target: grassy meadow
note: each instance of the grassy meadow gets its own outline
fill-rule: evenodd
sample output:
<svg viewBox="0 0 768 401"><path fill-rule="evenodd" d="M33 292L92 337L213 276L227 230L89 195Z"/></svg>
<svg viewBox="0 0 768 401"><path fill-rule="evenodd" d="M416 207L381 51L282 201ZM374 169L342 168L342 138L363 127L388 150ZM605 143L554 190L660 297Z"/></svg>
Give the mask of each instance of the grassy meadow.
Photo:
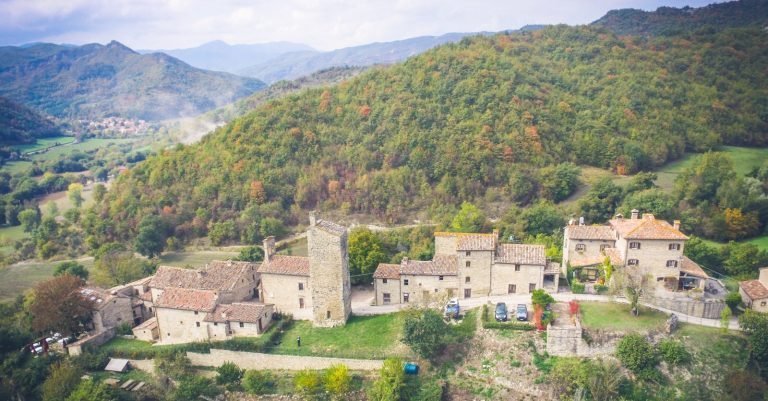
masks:
<svg viewBox="0 0 768 401"><path fill-rule="evenodd" d="M667 318L666 314L641 306L639 316L633 316L630 312L630 307L628 304L608 302L580 302L580 308L582 324L585 328L615 331L645 331L655 329L663 326Z"/></svg>
<svg viewBox="0 0 768 401"><path fill-rule="evenodd" d="M65 261L30 262L24 262L1 268L0 269L0 302L11 300L17 296L22 294L28 289L33 287L38 283L52 277L55 267ZM84 258L77 261L89 270L93 264L93 258Z"/></svg>

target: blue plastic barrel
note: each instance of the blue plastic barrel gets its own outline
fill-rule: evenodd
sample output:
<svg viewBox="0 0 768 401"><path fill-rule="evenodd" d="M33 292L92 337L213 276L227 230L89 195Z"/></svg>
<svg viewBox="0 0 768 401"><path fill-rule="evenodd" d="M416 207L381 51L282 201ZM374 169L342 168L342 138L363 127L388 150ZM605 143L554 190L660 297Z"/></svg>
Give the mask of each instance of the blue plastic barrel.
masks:
<svg viewBox="0 0 768 401"><path fill-rule="evenodd" d="M417 375L419 370L419 366L418 365L414 363L409 362L404 365L404 372L409 375Z"/></svg>

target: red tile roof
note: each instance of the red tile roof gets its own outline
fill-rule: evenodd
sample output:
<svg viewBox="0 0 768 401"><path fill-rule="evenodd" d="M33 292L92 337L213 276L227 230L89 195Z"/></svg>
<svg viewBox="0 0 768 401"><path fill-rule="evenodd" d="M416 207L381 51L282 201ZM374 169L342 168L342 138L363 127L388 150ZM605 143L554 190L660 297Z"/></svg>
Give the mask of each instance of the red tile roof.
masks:
<svg viewBox="0 0 768 401"><path fill-rule="evenodd" d="M133 328L133 330L153 329L157 327L158 326L157 319L156 317L152 317L139 325Z"/></svg>
<svg viewBox="0 0 768 401"><path fill-rule="evenodd" d="M567 228L567 233L568 239L598 240L614 241L616 239L613 231L610 226L590 225L592 226L570 225Z"/></svg>
<svg viewBox="0 0 768 401"><path fill-rule="evenodd" d="M218 298L214 291L167 287L159 297L156 303L156 307L161 308L180 309L184 310L203 311L208 312L213 311L216 306Z"/></svg>
<svg viewBox="0 0 768 401"><path fill-rule="evenodd" d="M380 263L377 268L373 275L373 279L399 279L400 275L400 265L396 264L390 264Z"/></svg>
<svg viewBox="0 0 768 401"><path fill-rule="evenodd" d="M495 262L499 263L536 265L546 266L546 258L545 247L542 245L516 244L501 244L498 248Z"/></svg>
<svg viewBox="0 0 768 401"><path fill-rule="evenodd" d="M306 257L293 256L277 255L272 255L269 262L265 262L259 267L258 272L264 274L278 274L300 276L310 276L309 259Z"/></svg>
<svg viewBox="0 0 768 401"><path fill-rule="evenodd" d="M739 285L743 291L747 294L752 301L762 299L768 298L768 289L758 280L751 280L739 282Z"/></svg>
<svg viewBox="0 0 768 401"><path fill-rule="evenodd" d="M683 255L681 263L680 271L696 277L705 278L709 278L705 271L696 263L687 257Z"/></svg>
<svg viewBox="0 0 768 401"><path fill-rule="evenodd" d="M436 237L455 237L457 240L457 251L471 251L475 250L486 251L490 251L494 250L496 243L496 234L468 233L444 232L437 232L433 235Z"/></svg>
<svg viewBox="0 0 768 401"><path fill-rule="evenodd" d="M416 261L408 259L404 259L401 263L400 268L400 275L457 275L458 268L457 265L458 261L457 257L453 255L449 256L439 255L435 255L432 261Z"/></svg>
<svg viewBox="0 0 768 401"><path fill-rule="evenodd" d="M240 303L224 304L218 305L214 311L207 314L204 321L213 322L225 322L230 321L251 323L255 323L266 314L272 313L273 304L264 304L252 302L242 302Z"/></svg>
<svg viewBox="0 0 768 401"><path fill-rule="evenodd" d="M651 214L644 214L640 219L613 219L608 222L624 239L647 239L651 240L655 239L664 240L686 240L689 238L664 220L658 220Z"/></svg>
<svg viewBox="0 0 768 401"><path fill-rule="evenodd" d="M247 280L248 276L254 274L258 268L259 264L250 262L234 261L213 261L198 270L166 266L159 266L149 286L156 288L166 288L170 287L222 291L229 291L233 289L243 280Z"/></svg>

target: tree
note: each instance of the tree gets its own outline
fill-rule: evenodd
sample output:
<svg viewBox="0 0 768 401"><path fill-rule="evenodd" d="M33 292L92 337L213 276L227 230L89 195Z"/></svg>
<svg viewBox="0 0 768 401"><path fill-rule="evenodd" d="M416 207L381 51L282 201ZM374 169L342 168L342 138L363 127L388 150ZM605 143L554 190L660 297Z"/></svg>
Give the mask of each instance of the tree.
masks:
<svg viewBox="0 0 768 401"><path fill-rule="evenodd" d="M434 356L445 344L447 336L448 327L438 312L432 309L416 310L407 316L403 328L403 337L401 341L407 345L420 356L428 359Z"/></svg>
<svg viewBox="0 0 768 401"><path fill-rule="evenodd" d="M24 231L28 233L34 231L40 223L40 213L35 209L26 209L18 213L18 219L22 226Z"/></svg>
<svg viewBox="0 0 768 401"><path fill-rule="evenodd" d="M93 189L93 193L94 201L97 203L101 203L105 196L107 191L106 187L102 184L98 183L94 185Z"/></svg>
<svg viewBox="0 0 768 401"><path fill-rule="evenodd" d="M530 236L535 236L541 234L545 234L549 235L560 230L564 227L566 222L561 213L555 205L549 202L539 202L534 205L526 209L521 213L520 218L523 221L525 233Z"/></svg>
<svg viewBox="0 0 768 401"><path fill-rule="evenodd" d="M531 299L534 306L538 305L542 307L555 302L554 298L548 293L542 289L535 289L531 294Z"/></svg>
<svg viewBox="0 0 768 401"><path fill-rule="evenodd" d="M79 332L81 323L87 322L91 315L91 303L80 293L83 283L81 278L66 274L43 282L34 287L34 298L29 307L30 312L33 317L32 326L34 330L40 333L54 331L69 334Z"/></svg>
<svg viewBox="0 0 768 401"><path fill-rule="evenodd" d="M42 401L65 401L68 395L73 392L81 381L82 372L80 369L69 362L62 362L52 367L49 375L43 383L42 388Z"/></svg>
<svg viewBox="0 0 768 401"><path fill-rule="evenodd" d="M238 367L235 363L231 362L225 362L220 366L216 368L217 375L216 380L216 384L235 384L239 383L244 374L243 370Z"/></svg>
<svg viewBox="0 0 768 401"><path fill-rule="evenodd" d="M352 230L349 235L348 240L348 248L350 275L359 277L352 277L352 283L370 283L373 277L369 275L374 272L379 263L385 262L387 258L383 250L383 246L379 237L370 230L364 227L360 227Z"/></svg>
<svg viewBox="0 0 768 401"><path fill-rule="evenodd" d="M286 234L286 230L284 225L282 221L276 218L270 217L266 217L261 220L260 225L260 232L263 237L273 236L277 237L281 237Z"/></svg>
<svg viewBox="0 0 768 401"><path fill-rule="evenodd" d="M158 376L166 376L178 380L189 375L192 371L191 362L183 351L176 351L167 354L163 354L155 359L155 371Z"/></svg>
<svg viewBox="0 0 768 401"><path fill-rule="evenodd" d="M88 279L89 273L84 266L75 261L66 261L68 262L63 262L57 265L54 271L54 278L65 274L69 274L80 278L84 281Z"/></svg>
<svg viewBox="0 0 768 401"><path fill-rule="evenodd" d="M149 261L140 259L134 256L133 252L121 251L114 249L99 250L97 254L91 277L96 284L106 287L111 287L116 285L125 284L139 279L153 273L156 267ZM109 248L113 244L107 244L101 248Z"/></svg>
<svg viewBox="0 0 768 401"><path fill-rule="evenodd" d="M579 207L582 214L589 223L601 223L606 221L613 217L617 207L623 198L623 192L622 188L618 186L609 178L605 177L593 185L588 192L579 202Z"/></svg>
<svg viewBox="0 0 768 401"><path fill-rule="evenodd" d="M459 232L464 232L475 233L480 232L483 230L486 220L485 216L474 204L467 202L463 202L460 209L451 221L450 227L452 231Z"/></svg>
<svg viewBox="0 0 768 401"><path fill-rule="evenodd" d="M724 153L709 152L694 158L692 163L679 174L675 181L675 189L678 199L689 201L694 205L698 205L703 202L710 202L715 199L719 188L723 186L730 181L736 178L736 174L734 169L732 160Z"/></svg>
<svg viewBox="0 0 768 401"><path fill-rule="evenodd" d="M305 369L296 374L294 378L294 385L295 391L305 399L308 400L313 400L318 398L323 388L322 385L322 380L320 374L314 370Z"/></svg>
<svg viewBox="0 0 768 401"><path fill-rule="evenodd" d="M69 199L76 208L80 208L84 200L82 193L83 189L83 185L79 183L71 183L68 188L67 195Z"/></svg>
<svg viewBox="0 0 768 401"><path fill-rule="evenodd" d="M632 178L625 188L625 192L628 194L649 189L656 187L655 182L658 177L656 173L648 172L640 172L633 176Z"/></svg>
<svg viewBox="0 0 768 401"><path fill-rule="evenodd" d="M657 188L650 189L634 192L629 192L625 197L617 209L617 211L625 216L631 215L631 210L636 209L651 213L658 218L663 219L670 219L675 217L676 207L676 202L674 198L664 190Z"/></svg>
<svg viewBox="0 0 768 401"><path fill-rule="evenodd" d="M759 268L768 264L768 252L759 248L755 244L749 243L737 243L732 241L727 246L722 249L722 253L726 256L723 263L728 274L738 277L749 278L755 276Z"/></svg>
<svg viewBox="0 0 768 401"><path fill-rule="evenodd" d="M542 169L540 173L541 181L540 180L541 196L546 199L556 202L564 200L577 188L580 183L579 178L581 171L579 167L571 163L561 163L561 164L548 166Z"/></svg>
<svg viewBox="0 0 768 401"><path fill-rule="evenodd" d="M264 252L261 248L254 246L250 246L241 249L236 259L240 261L259 262L264 259Z"/></svg>
<svg viewBox="0 0 768 401"><path fill-rule="evenodd" d="M626 368L636 373L656 367L657 361L657 357L654 349L644 336L637 334L630 334L623 337L619 342L616 349L616 356Z"/></svg>
<svg viewBox="0 0 768 401"><path fill-rule="evenodd" d="M615 363L600 360L591 364L589 374L586 382L586 386L590 393L593 401L608 401L617 399L623 378L619 366Z"/></svg>
<svg viewBox="0 0 768 401"><path fill-rule="evenodd" d="M692 260L700 265L713 270L721 271L721 266L723 263L723 258L719 251L714 247L709 245L700 238L692 235L691 238L685 243L684 254Z"/></svg>
<svg viewBox="0 0 768 401"><path fill-rule="evenodd" d="M765 376L768 368L768 314L756 312L748 308L746 312L739 317L739 325L748 336L748 340L750 347L750 356L754 360L761 371L761 375Z"/></svg>
<svg viewBox="0 0 768 401"><path fill-rule="evenodd" d="M402 400L402 392L405 386L405 380L404 365L401 359L394 358L387 358L384 362L379 374L379 378L372 385L368 392L369 401L398 401Z"/></svg>
<svg viewBox="0 0 768 401"><path fill-rule="evenodd" d="M549 374L547 375L549 382L555 389L557 394L572 395L579 389L586 387L591 371L592 364L588 361L578 358L565 357L555 359L554 364Z"/></svg>
<svg viewBox="0 0 768 401"><path fill-rule="evenodd" d="M247 370L242 379L242 385L246 392L253 394L266 394L270 392L274 386L275 380L270 371L256 370Z"/></svg>
<svg viewBox="0 0 768 401"><path fill-rule="evenodd" d="M199 399L202 396L209 397L213 397L217 395L219 391L211 379L204 377L193 375L189 375L180 379L179 384L172 396L171 399L177 401L186 401Z"/></svg>
<svg viewBox="0 0 768 401"><path fill-rule="evenodd" d="M343 400L346 394L350 391L351 385L351 378L348 367L342 364L332 365L325 373L324 382L326 392L330 394L332 399L337 400Z"/></svg>
<svg viewBox="0 0 768 401"><path fill-rule="evenodd" d="M134 244L135 249L141 254L150 258L161 254L165 244L165 228L163 222L158 216L153 215L149 215L144 217L138 227L138 232Z"/></svg>
<svg viewBox="0 0 768 401"><path fill-rule="evenodd" d="M81 381L78 385L66 399L66 401L114 401L117 399L106 384L92 380L94 379L86 379Z"/></svg>

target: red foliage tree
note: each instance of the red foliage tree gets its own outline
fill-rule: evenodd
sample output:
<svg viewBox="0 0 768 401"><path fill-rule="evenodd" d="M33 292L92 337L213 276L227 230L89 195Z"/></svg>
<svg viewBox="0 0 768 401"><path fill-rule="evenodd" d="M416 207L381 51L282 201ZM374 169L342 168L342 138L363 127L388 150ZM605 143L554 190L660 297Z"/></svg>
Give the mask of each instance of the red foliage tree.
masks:
<svg viewBox="0 0 768 401"><path fill-rule="evenodd" d="M91 303L80 291L84 283L81 278L65 274L43 282L37 285L34 290L34 299L30 306L30 311L33 317L32 325L34 330L40 333L55 331L68 335L77 332L80 328L80 324L85 322L91 317Z"/></svg>
<svg viewBox="0 0 768 401"><path fill-rule="evenodd" d="M579 305L578 301L574 300L571 300L569 303L569 312L571 316L574 316L578 315L579 311Z"/></svg>

